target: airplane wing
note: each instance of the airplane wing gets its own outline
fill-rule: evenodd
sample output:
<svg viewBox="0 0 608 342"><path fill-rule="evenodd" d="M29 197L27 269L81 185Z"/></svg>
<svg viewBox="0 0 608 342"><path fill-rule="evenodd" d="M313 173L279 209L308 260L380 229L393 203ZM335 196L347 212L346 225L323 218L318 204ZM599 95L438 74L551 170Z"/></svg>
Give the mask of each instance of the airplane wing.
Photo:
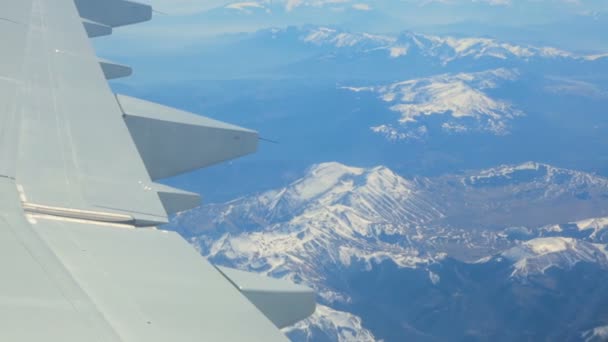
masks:
<svg viewBox="0 0 608 342"><path fill-rule="evenodd" d="M253 152L258 140L256 132L189 113L111 92L106 80L131 75L130 67L97 58L88 38L112 33L114 27L150 20L153 12L150 6L124 0L0 0L0 168L0 341L287 341L278 329L306 317L314 311L314 293L305 287L248 273L212 266L176 233L155 228L167 222L168 214L198 206L199 195L163 185L155 181Z"/></svg>

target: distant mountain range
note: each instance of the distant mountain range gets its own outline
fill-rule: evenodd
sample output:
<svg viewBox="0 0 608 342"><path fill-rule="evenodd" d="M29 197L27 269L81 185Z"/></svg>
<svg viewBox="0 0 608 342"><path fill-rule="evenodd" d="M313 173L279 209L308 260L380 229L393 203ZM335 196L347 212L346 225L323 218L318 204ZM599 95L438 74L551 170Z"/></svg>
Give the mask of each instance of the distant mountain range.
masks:
<svg viewBox="0 0 608 342"><path fill-rule="evenodd" d="M423 77L456 72L477 72L501 68L518 69L523 72L556 74L564 76L581 75L597 75L597 70L608 69L608 56L601 53L581 54L541 45L519 44L476 36L458 37L447 35L431 35L406 31L399 34L376 34L363 31L350 31L331 26L302 25L263 29L249 33L225 34L204 39L189 44L187 48L170 49L161 54L154 54L142 59L141 55L126 57L116 57L122 62L137 65L142 77L157 77L166 69L172 72L162 77L194 79L270 78L312 78L320 80L383 82ZM172 67L159 69L157 65L169 65ZM172 62L177 58L181 60L179 64Z"/></svg>
<svg viewBox="0 0 608 342"><path fill-rule="evenodd" d="M206 256L217 263L305 283L315 288L319 295L320 308L312 318L286 330L295 341L362 341L414 339L424 341L447 340L511 340L515 339L556 340L600 339L608 322L608 252L608 180L594 175L532 162L433 178L404 179L385 167L363 169L331 162L312 166L302 178L282 188L242 197L226 203L205 205L197 209L177 215L170 226L185 235Z"/></svg>
<svg viewBox="0 0 608 342"><path fill-rule="evenodd" d="M598 31L606 27L605 15L608 6L600 0L593 0L582 2L563 0L480 0L476 1L464 0L407 0L403 1L377 0L366 1L352 0L333 1L329 0L260 0L256 1L236 1L211 11L209 17L220 16L226 21L240 16L241 21L266 23L266 27L280 23L294 25L305 24L330 24L354 30L375 30L375 32L394 32L406 29L420 29L462 32L466 35L482 32L488 35L504 36L505 31L520 40L536 41L545 40L560 44L580 47L601 46ZM581 31L585 29L586 37L577 44L571 39L573 34L567 31ZM543 30L554 30L555 35L543 34ZM569 30L558 25L570 24ZM525 37L522 33L528 33L529 37Z"/></svg>
<svg viewBox="0 0 608 342"><path fill-rule="evenodd" d="M442 66L467 57L475 59L490 58L504 60L516 58L517 59L530 60L534 58L569 59L595 60L607 56L599 55L579 55L551 47L542 47L519 45L503 42L488 38L461 38L446 36L442 37L411 32L405 32L399 35L376 35L368 33L353 33L333 28L308 26L303 29L301 40L321 46L326 45L331 45L338 48L355 48L361 52L372 53L377 49L385 51L392 58L397 58L411 54L415 54L436 59ZM277 37L281 31L270 29Z"/></svg>
<svg viewBox="0 0 608 342"><path fill-rule="evenodd" d="M549 71L565 75L580 74L588 74L608 66L608 55L600 54L581 55L550 47L514 44L493 39L472 37L460 38L449 36L439 36L408 32L404 32L398 35L380 35L368 33L351 32L335 28L319 26L301 26L278 29L261 30L245 39L252 39L265 49L275 49L285 51L286 46L290 48L289 56L293 59L284 61L285 65L277 70L292 76L313 75L330 77L340 79L387 80L405 77L418 77L457 71L462 72L483 71L500 68L517 68L523 71L536 73ZM245 46L252 46L251 42Z"/></svg>

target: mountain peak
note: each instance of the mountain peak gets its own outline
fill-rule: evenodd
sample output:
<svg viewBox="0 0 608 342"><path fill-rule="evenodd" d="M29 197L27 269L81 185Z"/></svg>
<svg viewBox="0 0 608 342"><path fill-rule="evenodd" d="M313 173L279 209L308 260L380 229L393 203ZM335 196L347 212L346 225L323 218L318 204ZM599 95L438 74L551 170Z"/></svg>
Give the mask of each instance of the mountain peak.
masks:
<svg viewBox="0 0 608 342"><path fill-rule="evenodd" d="M363 174L364 170L360 168L350 167L344 165L336 162L328 162L314 165L310 168L304 177L292 183L286 190L285 194L291 197L291 200L300 203L310 200L327 193L331 190L335 192L340 193L347 191L352 188L352 178Z"/></svg>
<svg viewBox="0 0 608 342"><path fill-rule="evenodd" d="M576 240L572 238L562 237L552 237L548 238L539 238L524 242L523 245L537 256L545 255L551 253L555 253L565 251L571 248L575 248Z"/></svg>
<svg viewBox="0 0 608 342"><path fill-rule="evenodd" d="M208 232L212 232L213 239L206 235L193 238L193 242L198 243L203 253L217 261L229 260L230 264L280 277L293 277L297 274L307 274L306 282L313 284L323 275L314 270L317 263L324 263L326 269L343 268L355 264L368 266L387 260L401 267L415 267L429 262L435 256L395 242L408 239L409 229L415 229L426 222L441 217L440 213L413 182L406 180L385 167L363 168L351 167L335 162L312 165L302 178L284 187L226 203L201 208L199 216L193 211L178 218L184 222L190 222L201 217L213 217ZM328 287L319 289L320 296L329 302L347 300L336 295L335 291Z"/></svg>
<svg viewBox="0 0 608 342"><path fill-rule="evenodd" d="M338 162L331 161L333 162L327 162L316 164L310 167L307 174L311 176L323 176L328 174L339 175L343 175L347 174L354 175L359 175L365 172L363 168L354 167L345 165Z"/></svg>
<svg viewBox="0 0 608 342"><path fill-rule="evenodd" d="M331 45L340 48L360 46L370 48L384 46L391 44L395 41L395 37L366 33L353 33L334 28L319 26L320 27L310 26L303 27L303 35L301 36L301 40L307 43L311 43L317 45Z"/></svg>

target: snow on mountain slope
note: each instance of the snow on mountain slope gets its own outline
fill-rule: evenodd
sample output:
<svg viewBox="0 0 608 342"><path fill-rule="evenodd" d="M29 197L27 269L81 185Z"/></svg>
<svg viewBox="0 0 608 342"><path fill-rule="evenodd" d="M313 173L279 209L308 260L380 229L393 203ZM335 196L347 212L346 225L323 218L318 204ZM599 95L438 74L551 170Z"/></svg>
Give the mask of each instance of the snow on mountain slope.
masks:
<svg viewBox="0 0 608 342"><path fill-rule="evenodd" d="M385 61L404 59L415 61L423 60L427 63L446 67L461 61L472 61L479 64L483 61L494 61L500 64L507 62L513 62L530 63L538 60L547 61L566 61L589 62L598 61L606 57L598 55L584 55L545 46L519 45L488 38L440 36L409 32L405 32L398 34L378 34L345 30L333 27L310 25L282 28L271 28L262 30L256 33L256 37L264 37L266 33L276 39L280 39L285 42L296 42L317 47L332 48L328 51L330 55L344 51L357 52L356 57L367 58L373 56L383 56ZM245 2L228 5L235 7L257 7L256 3Z"/></svg>
<svg viewBox="0 0 608 342"><path fill-rule="evenodd" d="M550 237L548 238L538 238L527 241L502 253L502 256L514 262L512 277L517 277L524 278L536 274L541 274L551 267L556 267L564 269L571 269L576 263L584 261L598 264L598 265L608 268L608 256L606 253L604 245L598 245L589 243L571 238L559 237Z"/></svg>
<svg viewBox="0 0 608 342"><path fill-rule="evenodd" d="M583 332L581 336L584 340L586 342L600 342L608 340L608 325L604 325L606 326L602 326L596 327L587 331Z"/></svg>
<svg viewBox="0 0 608 342"><path fill-rule="evenodd" d="M524 231L516 232L516 227L526 227L542 231L542 236L550 236L561 235L578 238L588 237L591 231L582 233L578 227L563 223L608 216L608 179L591 173L557 167L537 162L527 162L513 165L502 165L488 169L467 171L462 174L450 174L434 178L420 184L437 203L447 203L443 211L445 217L444 221L452 226L504 229L509 228L508 234L518 235ZM600 231L597 239L588 239L589 242L608 242L608 230L605 234Z"/></svg>
<svg viewBox="0 0 608 342"><path fill-rule="evenodd" d="M338 48L351 47L382 48L390 45L397 41L395 37L380 35L365 33L353 33L341 31L340 30L326 27L308 27L304 29L300 38L303 42L321 46L331 45Z"/></svg>
<svg viewBox="0 0 608 342"><path fill-rule="evenodd" d="M310 168L305 176L283 188L179 214L173 221L200 251L216 263L287 279L312 286L317 291L322 304L330 306L334 303L350 303L349 295L341 290L342 274L351 270L369 269L375 264L389 259L400 267L418 267L443 258L443 254L419 251L406 241L418 238L426 223L442 216L440 210L419 191L416 184L402 178L384 167L367 169L350 167L337 163L323 163ZM301 334L308 334L320 329L328 336L338 336L340 341L373 340L373 336L360 327L358 317L321 307L316 316L298 326ZM197 227L197 222L208 222L204 227Z"/></svg>
<svg viewBox="0 0 608 342"><path fill-rule="evenodd" d="M463 179L464 184L469 186L478 188L502 186L515 186L526 184L537 187L544 187L544 197L554 197L561 194L568 193L575 193L584 198L589 190L598 190L603 193L608 189L608 179L599 176L584 172L554 167L550 165L536 162L527 162L516 165L504 165L476 172L476 174Z"/></svg>
<svg viewBox="0 0 608 342"><path fill-rule="evenodd" d="M520 60L526 62L536 59L548 59L552 60L565 59L587 61L592 61L604 58L596 55L580 55L551 47L512 44L488 38L467 37L463 38L430 35L411 32L405 32L398 35L381 35L357 32L351 32L329 27L317 26L302 26L299 38L302 42L314 44L318 46L332 46L336 48L353 47L366 47L360 51L367 53L374 53L378 51L384 51L389 58L401 58L415 56L422 56L446 66L451 63L467 58L475 60L486 59L503 60Z"/></svg>
<svg viewBox="0 0 608 342"><path fill-rule="evenodd" d="M406 180L385 167L361 168L330 162L311 166L303 177L284 187L244 197L223 204L209 204L190 211L179 213L172 221L172 229L179 231L205 256L217 264L247 270L310 285L318 294L319 307L316 315L285 331L296 341L326 340L349 341L372 341L376 338L370 329L368 318L356 310L362 298L353 291L352 275L358 275L354 279L383 275L383 268L410 275L426 288L454 286L451 267L473 264L498 270L500 275L525 283L530 276L542 275L550 266L568 270L582 260L608 269L608 253L604 244L563 236L543 236L544 231L529 225L518 230L505 224L500 228L475 228L461 220L452 221L451 215L477 215L488 217L494 222L492 208L508 208L508 216L519 215L512 204L522 196L533 196L525 199L525 203L532 203L536 212L547 201L552 206L553 195L568 198L569 191L589 191L592 197L606 185L605 179L581 172L561 169L544 164L530 162L517 165L503 165L495 168L444 177ZM603 226L603 219L576 221L584 231ZM508 189L498 192L505 195L495 196L496 189ZM489 264L500 259L511 262ZM566 189L564 193L554 192L560 188ZM467 208L476 211L467 214Z"/></svg>
<svg viewBox="0 0 608 342"><path fill-rule="evenodd" d="M384 86L361 88L346 87L353 91L371 91L377 93L383 101L389 104L391 110L400 113L400 118L397 125L383 125L372 127L373 131L380 133L391 140L398 140L423 137L427 131L426 125L420 122L426 116L441 116L442 120L441 128L448 132L459 133L469 131L486 131L499 135L508 134L508 123L516 117L524 114L508 102L493 98L488 94L486 90L496 88L502 83L515 80L519 76L516 71L504 69L498 69L483 72L471 73L447 74L425 78L403 81Z"/></svg>
<svg viewBox="0 0 608 342"><path fill-rule="evenodd" d="M360 318L349 313L335 310L323 305L317 305L315 313L311 317L306 320L302 321L291 327L285 328L284 332L288 334L295 340L314 341L320 330L330 341L341 341L374 342L376 339L373 334L362 326L362 322Z"/></svg>
<svg viewBox="0 0 608 342"><path fill-rule="evenodd" d="M588 242L597 243L608 243L608 217L596 217L563 224L548 225L540 228L541 236L568 236L577 238Z"/></svg>
<svg viewBox="0 0 608 342"><path fill-rule="evenodd" d="M441 217L440 211L416 189L415 184L400 177L384 167L365 169L349 167L336 163L324 163L312 167L304 177L284 188L266 192L256 196L237 200L210 209L215 234L198 236L194 232L193 242L198 244L203 254L239 267L277 276L300 280L315 286L323 283L327 269L346 268L353 263L362 263L371 267L371 263L389 259L402 267L414 267L428 262L434 256L421 254L418 250L401 244L388 242L392 239L401 240L426 222ZM329 302L345 299L329 287L318 288L320 296ZM177 218L177 224L195 221L196 211L181 213Z"/></svg>
<svg viewBox="0 0 608 342"><path fill-rule="evenodd" d="M606 229L608 228L608 217L602 217L600 218L595 218L584 220L579 221L575 223L580 230L589 230L591 229L595 231L595 232Z"/></svg>
<svg viewBox="0 0 608 342"><path fill-rule="evenodd" d="M460 58L469 57L476 59L487 57L505 60L515 58L526 60L536 57L541 58L583 58L569 52L550 47L541 47L517 45L486 38L467 38L443 37L407 32L400 35L393 45L404 47L407 51L416 51L423 55L438 58L444 66Z"/></svg>

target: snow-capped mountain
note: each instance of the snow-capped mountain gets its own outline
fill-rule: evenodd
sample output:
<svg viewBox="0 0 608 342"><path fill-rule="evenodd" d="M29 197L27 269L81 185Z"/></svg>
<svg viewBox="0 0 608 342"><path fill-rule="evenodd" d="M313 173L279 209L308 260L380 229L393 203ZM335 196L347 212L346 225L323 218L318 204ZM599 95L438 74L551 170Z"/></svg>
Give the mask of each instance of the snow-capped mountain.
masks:
<svg viewBox="0 0 608 342"><path fill-rule="evenodd" d="M581 335L585 342L602 342L608 340L608 325L604 325L606 326L599 326L584 332Z"/></svg>
<svg viewBox="0 0 608 342"><path fill-rule="evenodd" d="M217 205L179 214L173 222L205 256L216 262L306 284L315 288L323 304L334 306L349 303L352 299L341 289L344 285L339 276L351 269L371 269L374 265L388 259L401 267L413 268L444 256L421 252L407 244L399 244L393 242L416 237L414 232L426 223L443 215L413 184L383 167L368 169L350 167L337 163L325 163L311 167L303 178L283 188ZM373 334L362 328L360 319L352 314L321 305L314 317L288 330L291 336L306 341L320 334L327 339L343 341L374 341ZM197 227L197 222L202 222L204 227Z"/></svg>
<svg viewBox="0 0 608 342"><path fill-rule="evenodd" d="M382 35L341 30L336 28L319 26L301 26L298 39L303 42L323 46L331 46L336 48L357 47L361 53L372 54L382 51L387 58L402 58L410 56L421 56L445 66L463 59L479 60L484 59L532 61L536 59L542 59L594 61L606 57L600 54L584 55L577 54L552 47L525 45L519 45L488 38L440 36L409 32L405 32L398 35ZM275 35L284 29L271 29Z"/></svg>
<svg viewBox="0 0 608 342"><path fill-rule="evenodd" d="M367 51L380 48L383 49L394 44L396 40L396 37L366 33L353 33L326 27L316 27L308 26L303 29L299 39L303 42L313 44L317 46L331 46L337 48L355 47L363 51ZM274 28L274 30L277 34L280 31Z"/></svg>
<svg viewBox="0 0 608 342"><path fill-rule="evenodd" d="M407 245L393 244L391 240L400 240L427 222L441 217L441 212L417 189L415 184L404 179L383 167L368 169L349 167L336 163L327 163L313 166L304 177L284 188L263 193L259 195L209 207L201 215L195 211L184 213L177 217L176 225L185 227L193 237L192 242L198 245L204 255L244 268L274 276L285 277L312 285L326 302L350 300L325 282L328 270L346 268L354 263L366 265L369 269L373 263L390 260L402 267L415 267L440 256L424 254ZM213 228L210 234L201 235L187 223L212 218L204 224ZM321 261L323 268L318 267Z"/></svg>
<svg viewBox="0 0 608 342"><path fill-rule="evenodd" d="M302 321L291 327L284 329L284 332L290 336L293 340L302 341L313 341L317 340L338 341L374 342L377 340L372 332L362 326L361 318L349 313L335 310L323 305L317 305L315 313L309 319Z"/></svg>
<svg viewBox="0 0 608 342"><path fill-rule="evenodd" d="M369 87L344 87L355 92L364 91L371 91L377 93L382 101L386 102L391 110L401 115L396 124L387 124L371 127L372 131L382 134L389 140L418 139L424 138L428 131L425 121L428 116L439 116L441 129L450 133L461 133L469 131L487 131L501 136L508 133L509 122L515 118L524 114L507 101L494 98L488 94L486 90L497 88L499 84L517 79L519 74L515 71L504 69L497 69L483 72L448 74L393 83L385 86Z"/></svg>
<svg viewBox="0 0 608 342"><path fill-rule="evenodd" d="M597 217L561 224L549 225L539 228L540 236L565 236L574 238L593 243L608 243L608 217ZM530 235L530 231L523 234L527 234Z"/></svg>
<svg viewBox="0 0 608 342"><path fill-rule="evenodd" d="M530 183L536 186L547 186L544 197L553 196L567 192L573 192L584 188L597 189L604 191L608 188L608 181L606 178L591 174L574 170L559 168L546 164L534 162L526 162L518 165L503 165L493 168L482 170L464 179L465 184L475 187L515 186L526 183Z"/></svg>
<svg viewBox="0 0 608 342"><path fill-rule="evenodd" d="M403 29L404 25L408 27L445 25L450 22L459 22L480 21L487 22L489 27L495 25L504 30L504 26L512 25L513 21L506 20L517 15L519 25L527 21L529 25L538 25L549 18L556 20L568 17L586 16L591 20L598 20L606 9L606 5L600 5L601 1L576 2L572 0L430 0L408 0L396 2L392 1L374 0L267 0L238 1L222 6L240 14L244 3L266 8L279 18L291 16L292 21L305 13L309 15L307 23L328 23L345 25L351 29L372 28L393 31ZM361 22L352 22L353 17L357 18ZM570 24L577 23L576 20L570 20ZM320 21L318 17L325 19Z"/></svg>
<svg viewBox="0 0 608 342"><path fill-rule="evenodd" d="M578 221L591 217L602 217L608 215L608 180L601 176L574 170L559 168L538 162L528 162L516 165L504 165L479 171L471 171L461 175L447 175L434 179L428 185L427 190L432 193L431 198L440 198L455 205L445 208L444 212L452 224L458 223L471 226L503 226L517 227L522 226L535 227L557 223Z"/></svg>
<svg viewBox="0 0 608 342"><path fill-rule="evenodd" d="M551 267L556 267L568 270L580 262L587 262L596 264L603 268L608 268L608 252L605 245L601 245L593 244L571 238L558 237L532 239L501 253L502 256L514 262L512 277L520 277L525 278L537 274L541 274Z"/></svg>
<svg viewBox="0 0 608 342"><path fill-rule="evenodd" d="M237 10L242 10L249 7L266 8L270 10L290 12L300 8L317 8L315 9L328 8L334 10L334 11L339 10L343 11L347 9L359 11L368 11L372 9L372 5L368 2L347 0L338 1L332 0L295 0L275 1L275 3L269 0L262 0L260 1L233 2L223 7L225 8Z"/></svg>
<svg viewBox="0 0 608 342"><path fill-rule="evenodd" d="M581 232L587 234L587 237L590 241L604 243L608 243L608 217L602 217L598 218L593 218L579 221L573 223L576 228ZM567 225L567 227L571 225ZM562 227L562 231L564 230Z"/></svg>
<svg viewBox="0 0 608 342"><path fill-rule="evenodd" d="M393 36L344 31L336 28L313 26L304 26L258 31L256 40L289 47L293 54L301 50L301 56L276 71L297 77L316 75L320 78L335 78L339 84L338 88L356 92L372 92L387 109L363 114L384 117L389 110L398 113L398 118L379 120L369 127L371 131L385 137L390 141L426 141L438 137L476 133L506 136L528 111L521 103L528 104L521 89L542 87L550 97L558 97L565 93L574 96L602 97L604 93L601 87L572 78L572 74L592 74L605 69L603 57L595 55L581 55L549 47L525 46L485 38L436 36L408 32ZM564 74L563 77L545 77Z"/></svg>
<svg viewBox="0 0 608 342"><path fill-rule="evenodd" d="M313 77L323 79L329 78L341 81L391 81L426 77L449 73L453 74L478 72L502 68L518 70L523 73L545 71L558 75L582 71L586 73L605 68L607 58L601 54L584 55L549 47L515 44L488 38L441 36L407 32L399 34L379 34L362 31L350 31L328 26L304 25L263 29L252 33L222 36L206 49L200 49L199 64L224 51L242 51L249 55L246 72L279 74L285 77ZM264 10L251 4L237 4L243 10ZM224 56L229 61L235 56ZM270 66L268 62L278 60Z"/></svg>
<svg viewBox="0 0 608 342"><path fill-rule="evenodd" d="M392 305L360 294L357 289L367 288L383 298L389 294L382 288L403 281L411 283L402 290L414 292L417 303L390 315L421 315L425 296L437 297L441 291L466 291L467 300L480 305L485 302L463 285L472 282L489 289L502 286L499 280L516 287L527 286L529 277L553 277L547 269L574 272L583 263L601 270L608 269L607 253L605 244L564 236L546 236L548 231L558 234L560 229L534 226L535 219L526 219L533 223L516 228L507 224L474 228L464 222L462 215L497 216L489 211L492 207L518 208L512 204L521 196L531 196L537 205L553 205L555 198L564 201L574 198L573 190L590 192L592 198L608 189L604 178L532 162L519 165L504 165L491 169L435 178L404 179L385 167L361 168L331 162L312 166L303 177L281 188L243 197L221 204L211 204L177 215L170 226L183 234L206 256L216 263L311 285L319 295L320 308L313 317L285 331L296 341L336 340L341 341L372 341L382 338L390 340L399 335L419 338L419 332L401 331L392 324L390 329L377 325L372 303ZM599 214L597 219L574 221L581 231L602 230L606 224ZM568 217L577 217L579 207L572 207ZM497 189L508 189L509 193L497 197ZM440 295L437 304L454 299ZM487 274L490 278L480 278L475 274ZM534 186L547 192L533 191ZM418 288L426 289L423 296ZM567 189L556 193L557 188Z"/></svg>
<svg viewBox="0 0 608 342"><path fill-rule="evenodd" d="M430 57L438 58L442 64L446 65L452 62L465 57L470 57L474 59L493 58L505 60L514 58L526 60L533 58L547 58L551 59L568 58L581 58L585 59L593 57L581 56L565 51L551 47L542 47L518 45L487 38L477 38L473 37L469 38L443 37L406 32L400 35L393 45L393 48L401 47L404 55L411 51Z"/></svg>

